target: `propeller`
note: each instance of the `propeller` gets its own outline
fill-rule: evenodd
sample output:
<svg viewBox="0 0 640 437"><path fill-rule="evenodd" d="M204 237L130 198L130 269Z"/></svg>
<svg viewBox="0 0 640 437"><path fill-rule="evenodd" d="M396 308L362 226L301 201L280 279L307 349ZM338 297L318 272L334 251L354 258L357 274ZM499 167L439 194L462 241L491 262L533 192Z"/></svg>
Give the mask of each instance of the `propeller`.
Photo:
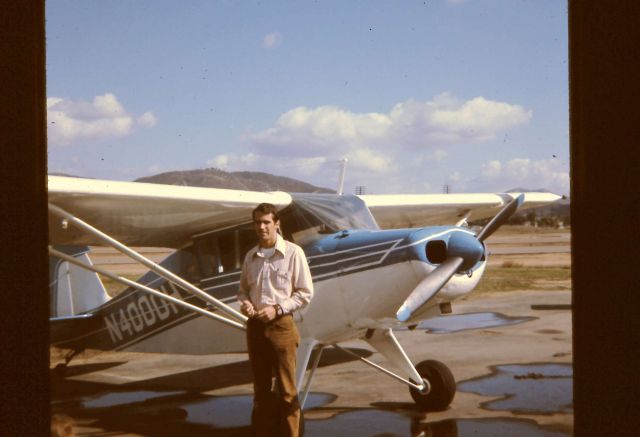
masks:
<svg viewBox="0 0 640 437"><path fill-rule="evenodd" d="M511 200L497 215L493 217L487 225L478 233L477 238L481 243L492 234L511 217L522 204L525 196L523 193Z"/></svg>
<svg viewBox="0 0 640 437"><path fill-rule="evenodd" d="M397 311L396 316L399 321L404 322L408 320L413 314L424 306L450 279L460 268L465 262L464 258L460 256L452 256L447 258L441 264L417 285ZM475 238L481 243L498 229L501 225L505 223L524 201L524 194L520 194L519 196L513 199L495 216L482 229Z"/></svg>

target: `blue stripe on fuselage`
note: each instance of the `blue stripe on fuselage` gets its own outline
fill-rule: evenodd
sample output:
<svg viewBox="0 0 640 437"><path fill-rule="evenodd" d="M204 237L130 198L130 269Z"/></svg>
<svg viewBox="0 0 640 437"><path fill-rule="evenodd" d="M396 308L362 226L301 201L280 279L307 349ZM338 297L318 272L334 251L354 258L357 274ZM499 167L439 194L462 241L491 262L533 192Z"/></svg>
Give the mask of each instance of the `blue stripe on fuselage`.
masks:
<svg viewBox="0 0 640 437"><path fill-rule="evenodd" d="M455 232L471 233L464 229L452 227L434 227L430 228L381 231L375 230L347 231L325 237L304 248L314 282L319 282L346 275L413 260L429 263L426 257L425 246L429 240L441 238L445 239ZM160 301L134 289L129 289L94 311L95 319L104 319L104 325L73 340L82 340L110 349L122 349L194 318L199 316L173 304L164 305ZM199 283L200 288L217 299L228 302L234 301L239 286L240 270L202 279ZM151 272L141 278L141 282L170 294L178 294L187 302L204 307L202 300L170 284ZM163 261L161 265L179 273L181 252L176 252Z"/></svg>

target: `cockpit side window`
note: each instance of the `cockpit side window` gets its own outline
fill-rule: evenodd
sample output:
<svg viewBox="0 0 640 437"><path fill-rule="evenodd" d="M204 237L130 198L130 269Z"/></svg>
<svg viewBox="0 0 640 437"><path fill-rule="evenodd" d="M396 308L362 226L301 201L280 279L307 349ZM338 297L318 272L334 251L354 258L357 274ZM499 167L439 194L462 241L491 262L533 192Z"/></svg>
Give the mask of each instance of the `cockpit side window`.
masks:
<svg viewBox="0 0 640 437"><path fill-rule="evenodd" d="M254 247L257 243L257 239L255 231L252 227L238 230L239 236L239 268L242 268L242 263L247 252Z"/></svg>
<svg viewBox="0 0 640 437"><path fill-rule="evenodd" d="M240 228L229 229L200 237L194 240L194 246L198 259L203 278L209 278L220 274L233 272L241 269L243 260L245 255L256 243L256 237L253 228L246 225Z"/></svg>
<svg viewBox="0 0 640 437"><path fill-rule="evenodd" d="M201 273L203 278L214 276L222 272L222 266L220 262L218 243L217 238L213 237L205 238L194 240L194 248L196 252Z"/></svg>

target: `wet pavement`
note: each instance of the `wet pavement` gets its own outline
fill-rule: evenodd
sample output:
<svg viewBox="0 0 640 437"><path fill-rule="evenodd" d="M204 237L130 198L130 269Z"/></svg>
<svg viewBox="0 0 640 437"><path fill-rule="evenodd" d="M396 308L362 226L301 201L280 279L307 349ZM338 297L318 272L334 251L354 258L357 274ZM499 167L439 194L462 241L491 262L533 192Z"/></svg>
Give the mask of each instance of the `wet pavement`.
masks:
<svg viewBox="0 0 640 437"><path fill-rule="evenodd" d="M491 375L468 381L458 382L457 387L459 391L471 392L487 396L501 396L500 399L483 403L480 407L492 410L505 410L520 414L552 414L562 412L573 412L572 404L573 376L572 366L568 364L555 364L544 363L540 364L514 365L503 365L494 367Z"/></svg>
<svg viewBox="0 0 640 437"><path fill-rule="evenodd" d="M93 435L123 435L132 434L153 436L190 435L214 435L250 436L251 395L223 396L210 396L186 392L127 391L95 394L54 402L52 412L68 414L86 426L100 428L105 431ZM419 411L411 404L379 404L377 408L354 409L348 410L331 408L337 396L327 393L312 393L309 396L305 410L305 436L345 435L356 436L423 436L442 437L465 436L542 436L546 437L565 436L570 434L548 429L531 420L504 418L476 419L453 419L430 421L428 415ZM321 419L312 417L318 415L329 416ZM80 431L80 435L93 434Z"/></svg>
<svg viewBox="0 0 640 437"><path fill-rule="evenodd" d="M482 328L504 326L526 322L535 319L535 317L511 317L503 314L491 312L484 312L482 313L473 313L449 315L437 317L422 322L415 328L425 330L429 333L442 334Z"/></svg>
<svg viewBox="0 0 640 437"><path fill-rule="evenodd" d="M422 323L416 331L402 330L395 334L415 364L423 359L438 359L450 367L457 382L458 390L451 406L444 412L424 413L413 404L406 387L338 350L327 349L323 355L305 409L306 436L515 436L570 436L573 429L571 347L571 312L566 310L533 311L531 305L561 305L569 300L569 292L537 292L491 295L454 306L456 313ZM75 431L77 436L172 436L179 435L248 436L252 401L250 370L244 354L194 357L176 355L123 353L101 353L73 359L64 378L52 370L52 413L70 416L76 424ZM370 350L361 342L348 342L345 347L380 364L387 364L383 356Z"/></svg>
<svg viewBox="0 0 640 437"><path fill-rule="evenodd" d="M72 416L77 423L90 428L88 432L80 432L79 435L144 435L151 436L190 435L213 435L250 436L251 394L218 396L191 390L169 390L163 391L122 387L112 389L99 384L76 383L77 390L54 392L52 413ZM346 408L333 405L339 396L330 393L310 392L305 407L305 436L343 435L358 436L520 436L569 436L568 432L543 426L532 420L497 417L476 419L458 418L431 420L431 413L420 412L413 403L372 402L368 408ZM490 374L457 383L458 393L467 392L495 398L480 404L478 408L512 414L543 414L572 413L572 369L571 364L537 363L493 366ZM75 382L59 380L65 386ZM90 432L94 428L105 431L96 433Z"/></svg>

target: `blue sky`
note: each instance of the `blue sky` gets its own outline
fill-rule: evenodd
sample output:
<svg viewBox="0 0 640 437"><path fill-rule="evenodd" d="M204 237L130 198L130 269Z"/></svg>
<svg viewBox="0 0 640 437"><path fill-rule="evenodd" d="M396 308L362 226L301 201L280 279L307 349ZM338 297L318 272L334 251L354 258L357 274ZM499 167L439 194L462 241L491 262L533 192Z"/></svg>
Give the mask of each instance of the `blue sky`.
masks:
<svg viewBox="0 0 640 437"><path fill-rule="evenodd" d="M352 192L356 185L365 185L367 193L438 193L446 183L453 192L501 191L516 187L545 188L560 194L569 193L568 76L567 7L565 1L541 0L321 1L108 1L51 1L47 2L47 70L49 171L106 179L129 180L165 171L215 167L230 171L262 171L296 178L321 186L335 188L340 158L348 158L345 191Z"/></svg>

